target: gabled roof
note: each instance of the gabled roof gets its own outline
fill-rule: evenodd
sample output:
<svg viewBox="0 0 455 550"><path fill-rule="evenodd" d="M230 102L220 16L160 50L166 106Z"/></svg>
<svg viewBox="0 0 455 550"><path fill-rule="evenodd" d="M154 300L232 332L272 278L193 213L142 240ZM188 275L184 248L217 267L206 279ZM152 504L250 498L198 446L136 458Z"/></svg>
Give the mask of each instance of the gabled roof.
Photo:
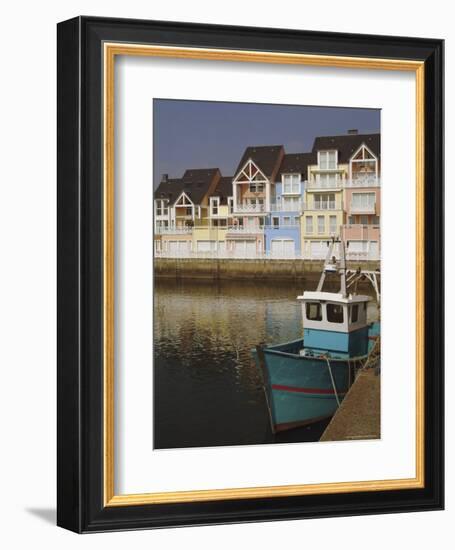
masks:
<svg viewBox="0 0 455 550"><path fill-rule="evenodd" d="M161 181L158 187L155 191L154 196L155 199L167 199L172 204L174 203L183 191L183 184L181 179L169 179L166 181Z"/></svg>
<svg viewBox="0 0 455 550"><path fill-rule="evenodd" d="M201 203L202 200L221 175L219 168L208 168L206 169L192 169L186 170L182 178L178 179L170 179L161 182L155 192L155 199L168 199L172 205L181 194L183 190L193 203L197 205Z"/></svg>
<svg viewBox="0 0 455 550"><path fill-rule="evenodd" d="M211 185L221 176L221 174L218 168L209 168L207 169L192 169L186 170L182 178L183 189L190 198L194 204L200 204L200 203L204 197L210 190Z"/></svg>
<svg viewBox="0 0 455 550"><path fill-rule="evenodd" d="M313 146L313 153L316 153L321 150L338 150L338 162L343 164L348 163L353 154L359 149L362 144L365 144L377 158L380 158L380 133L374 134L349 134L334 136L316 137Z"/></svg>
<svg viewBox="0 0 455 550"><path fill-rule="evenodd" d="M309 165L317 163L317 155L314 153L299 153L295 154L287 154L283 157L277 176L277 180L280 179L282 174L284 173L290 174L288 173L302 174L306 180L307 176L307 169Z"/></svg>
<svg viewBox="0 0 455 550"><path fill-rule="evenodd" d="M210 196L216 197L220 197L220 205L227 205L227 198L231 196L233 192L232 187L232 181L234 179L230 176L228 177L221 177L215 189Z"/></svg>
<svg viewBox="0 0 455 550"><path fill-rule="evenodd" d="M284 153L284 147L281 145L275 145L271 146L251 146L246 148L237 168L235 172L235 177L240 171L250 158L266 176L268 179L272 179L277 172Z"/></svg>

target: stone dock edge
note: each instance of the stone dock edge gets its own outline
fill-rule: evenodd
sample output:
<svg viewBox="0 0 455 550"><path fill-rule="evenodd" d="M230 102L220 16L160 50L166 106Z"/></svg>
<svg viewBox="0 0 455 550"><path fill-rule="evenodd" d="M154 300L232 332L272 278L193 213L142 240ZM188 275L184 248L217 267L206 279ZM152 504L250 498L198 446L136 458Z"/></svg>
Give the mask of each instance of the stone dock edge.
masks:
<svg viewBox="0 0 455 550"><path fill-rule="evenodd" d="M313 278L320 274L324 264L323 260L281 259L217 259L209 258L205 259L181 258L154 258L154 276L159 279L182 279L243 280L301 280L307 277ZM346 263L349 269L377 270L380 266L380 261L351 261Z"/></svg>

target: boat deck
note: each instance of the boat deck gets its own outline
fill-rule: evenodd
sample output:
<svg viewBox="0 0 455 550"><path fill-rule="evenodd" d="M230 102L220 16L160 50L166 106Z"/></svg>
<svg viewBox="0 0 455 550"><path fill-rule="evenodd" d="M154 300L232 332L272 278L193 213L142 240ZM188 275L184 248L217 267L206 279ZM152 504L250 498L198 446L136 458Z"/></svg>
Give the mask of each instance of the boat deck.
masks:
<svg viewBox="0 0 455 550"><path fill-rule="evenodd" d="M377 439L381 437L380 430L380 374L374 369L368 369L360 373L321 437L319 441L330 441L372 439Z"/></svg>

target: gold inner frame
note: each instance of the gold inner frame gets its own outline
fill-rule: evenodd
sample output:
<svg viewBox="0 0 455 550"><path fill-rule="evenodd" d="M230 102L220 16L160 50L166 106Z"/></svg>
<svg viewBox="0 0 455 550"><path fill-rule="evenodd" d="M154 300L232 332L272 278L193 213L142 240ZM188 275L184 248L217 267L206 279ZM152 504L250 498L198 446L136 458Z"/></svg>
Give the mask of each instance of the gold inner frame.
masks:
<svg viewBox="0 0 455 550"><path fill-rule="evenodd" d="M424 62L417 61L263 52L251 51L177 47L116 43L104 43L103 55L104 73L103 87L104 139L104 221L104 256L103 260L104 274L103 316L104 326L104 499L105 506L137 505L272 497L420 488L424 488ZM257 487L114 495L114 332L114 136L114 81L115 59L116 55L167 57L173 58L303 65L328 67L410 71L415 73L416 83L416 396L416 436L415 449L416 477L412 478L383 480Z"/></svg>

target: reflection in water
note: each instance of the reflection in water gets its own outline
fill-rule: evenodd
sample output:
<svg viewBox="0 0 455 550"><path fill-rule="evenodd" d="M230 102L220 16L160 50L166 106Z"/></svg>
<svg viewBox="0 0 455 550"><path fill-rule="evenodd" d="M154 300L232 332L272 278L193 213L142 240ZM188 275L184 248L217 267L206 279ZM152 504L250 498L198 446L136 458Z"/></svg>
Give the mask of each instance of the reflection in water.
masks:
<svg viewBox="0 0 455 550"><path fill-rule="evenodd" d="M154 324L154 448L231 445L318 440L327 422L274 436L271 432L261 378L249 351L260 342L275 343L296 339L302 336L301 309L296 297L304 290L291 284L282 285L266 283L173 281L155 281ZM312 281L308 289L315 288Z"/></svg>

